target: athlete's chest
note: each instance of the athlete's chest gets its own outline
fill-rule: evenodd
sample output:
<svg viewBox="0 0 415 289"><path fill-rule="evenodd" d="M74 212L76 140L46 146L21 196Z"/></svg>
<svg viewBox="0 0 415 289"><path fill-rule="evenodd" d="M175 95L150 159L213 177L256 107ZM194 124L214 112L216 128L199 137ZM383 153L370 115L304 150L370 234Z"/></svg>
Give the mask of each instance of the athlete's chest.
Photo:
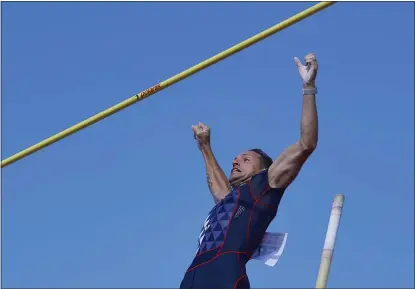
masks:
<svg viewBox="0 0 415 289"><path fill-rule="evenodd" d="M199 252L213 249L221 245L225 238L227 229L238 201L238 190L236 189L231 192L223 199L212 208L204 222L199 237Z"/></svg>

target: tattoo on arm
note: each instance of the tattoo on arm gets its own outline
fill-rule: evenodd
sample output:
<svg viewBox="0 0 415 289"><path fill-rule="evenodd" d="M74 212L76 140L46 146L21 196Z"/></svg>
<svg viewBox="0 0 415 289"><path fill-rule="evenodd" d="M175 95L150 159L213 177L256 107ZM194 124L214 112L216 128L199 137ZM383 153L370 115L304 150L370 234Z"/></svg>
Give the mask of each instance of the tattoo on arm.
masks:
<svg viewBox="0 0 415 289"><path fill-rule="evenodd" d="M207 179L208 185L211 190L212 187L212 183L211 178L209 172L207 172Z"/></svg>
<svg viewBox="0 0 415 289"><path fill-rule="evenodd" d="M207 182L209 189L216 202L222 199L231 191L230 186L228 179L220 167L215 158L210 148L209 147L202 150L205 161L206 172Z"/></svg>

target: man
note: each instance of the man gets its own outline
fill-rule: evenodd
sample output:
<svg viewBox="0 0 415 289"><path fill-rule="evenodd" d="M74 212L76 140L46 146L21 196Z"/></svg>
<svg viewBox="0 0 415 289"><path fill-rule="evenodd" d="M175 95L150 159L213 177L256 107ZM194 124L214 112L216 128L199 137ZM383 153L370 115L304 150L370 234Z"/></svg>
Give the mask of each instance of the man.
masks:
<svg viewBox="0 0 415 289"><path fill-rule="evenodd" d="M199 239L199 247L196 255L185 275L180 288L251 288L246 272L246 264L259 245L269 225L276 215L278 206L285 190L295 179L304 163L310 156L317 146L318 132L317 110L315 100L316 88L315 83L318 67L315 56L312 52L305 57L305 65L302 65L298 57L294 59L303 83L303 102L300 139L288 148L274 161L260 149L253 149L239 155L233 160L231 173L228 180L218 164L210 147L210 129L202 123L192 127L196 139L205 161L209 188L216 204L209 214L202 229Z"/></svg>

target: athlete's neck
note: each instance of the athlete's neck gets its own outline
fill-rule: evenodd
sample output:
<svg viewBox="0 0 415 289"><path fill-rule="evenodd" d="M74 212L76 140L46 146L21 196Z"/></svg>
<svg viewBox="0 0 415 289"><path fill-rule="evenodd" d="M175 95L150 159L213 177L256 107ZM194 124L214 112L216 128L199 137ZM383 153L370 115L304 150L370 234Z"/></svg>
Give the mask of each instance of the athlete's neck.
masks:
<svg viewBox="0 0 415 289"><path fill-rule="evenodd" d="M252 174L247 176L246 178L240 180L236 180L233 184L232 182L231 184L232 189L234 189L249 182L254 176L267 169L261 169L261 170L256 172Z"/></svg>

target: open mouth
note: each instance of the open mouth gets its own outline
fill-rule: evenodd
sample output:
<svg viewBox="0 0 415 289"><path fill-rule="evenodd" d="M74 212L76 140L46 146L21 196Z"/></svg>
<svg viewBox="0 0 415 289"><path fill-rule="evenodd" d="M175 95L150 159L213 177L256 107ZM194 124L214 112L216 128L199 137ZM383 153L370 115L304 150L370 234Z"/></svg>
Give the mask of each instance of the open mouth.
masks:
<svg viewBox="0 0 415 289"><path fill-rule="evenodd" d="M231 171L231 173L237 172L241 172L241 170L237 168L233 168Z"/></svg>

